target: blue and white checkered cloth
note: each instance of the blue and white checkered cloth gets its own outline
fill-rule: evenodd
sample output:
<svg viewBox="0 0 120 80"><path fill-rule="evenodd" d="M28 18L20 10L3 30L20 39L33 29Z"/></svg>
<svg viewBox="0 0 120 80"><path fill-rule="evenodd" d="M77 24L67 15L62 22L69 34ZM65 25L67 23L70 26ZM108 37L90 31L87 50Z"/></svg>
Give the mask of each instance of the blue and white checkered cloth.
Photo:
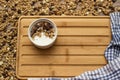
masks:
<svg viewBox="0 0 120 80"><path fill-rule="evenodd" d="M110 14L111 20L111 25L112 35L112 39L109 45L105 51L105 56L108 62L109 63L105 66L96 70L92 71L88 71L84 73L79 76L78 76L71 78L30 78L27 80L120 80L120 14L119 12L115 12Z"/></svg>
<svg viewBox="0 0 120 80"><path fill-rule="evenodd" d="M112 35L112 39L108 47L105 52L105 56L109 63L110 62L114 60L118 57L120 56L120 13L118 12L114 12L116 13L112 13L110 14L111 20L111 27Z"/></svg>

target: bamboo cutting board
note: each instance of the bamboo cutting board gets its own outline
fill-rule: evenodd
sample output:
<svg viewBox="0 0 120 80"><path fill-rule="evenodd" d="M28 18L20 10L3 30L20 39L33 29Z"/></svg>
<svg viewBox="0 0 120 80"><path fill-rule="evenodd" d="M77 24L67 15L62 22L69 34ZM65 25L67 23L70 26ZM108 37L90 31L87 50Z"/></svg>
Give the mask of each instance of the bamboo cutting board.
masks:
<svg viewBox="0 0 120 80"><path fill-rule="evenodd" d="M22 16L19 20L18 34L17 53L17 59L16 68L17 72L16 73L19 79L26 79L29 77L71 77L79 75L84 72L89 70L93 70L101 67L105 65L106 63L105 57L104 56L104 52L111 39L110 24L110 18L108 17L89 17L71 16L67 17L57 16L32 16L34 17L28 16ZM55 43L51 48L43 50L37 48L32 44L28 38L27 32L29 24L33 21L40 18L48 18L54 21L56 24L58 28L58 35L57 39Z"/></svg>

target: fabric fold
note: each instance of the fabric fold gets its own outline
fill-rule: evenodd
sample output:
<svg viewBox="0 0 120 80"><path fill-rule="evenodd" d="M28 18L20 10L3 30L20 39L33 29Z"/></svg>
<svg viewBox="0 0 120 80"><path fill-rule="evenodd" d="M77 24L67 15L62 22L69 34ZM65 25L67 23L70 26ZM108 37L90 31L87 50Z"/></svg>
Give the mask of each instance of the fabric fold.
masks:
<svg viewBox="0 0 120 80"><path fill-rule="evenodd" d="M105 56L108 62L108 63L113 60L120 56L120 12L115 12L110 14L111 22L111 29L112 35L112 39L109 45L105 51Z"/></svg>

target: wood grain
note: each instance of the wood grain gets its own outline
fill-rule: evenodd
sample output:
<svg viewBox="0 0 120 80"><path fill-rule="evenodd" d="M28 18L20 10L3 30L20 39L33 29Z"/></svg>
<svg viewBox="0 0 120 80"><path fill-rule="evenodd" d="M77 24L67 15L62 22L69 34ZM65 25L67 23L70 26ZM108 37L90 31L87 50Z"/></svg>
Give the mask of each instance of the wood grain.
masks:
<svg viewBox="0 0 120 80"><path fill-rule="evenodd" d="M98 37L100 36L92 37L87 36L81 37L72 36L68 37L61 36L59 37L58 35L57 41L56 39L55 45L108 45L109 41L109 38L107 37ZM23 37L21 41L23 44L24 45L33 45L29 39L28 37Z"/></svg>
<svg viewBox="0 0 120 80"><path fill-rule="evenodd" d="M107 63L104 56L104 52L111 39L110 25L110 21L109 17L102 17L98 16L96 17L88 16L90 17L70 16L63 16L65 17L59 16L23 16L19 19L18 32L17 52L16 69L16 73L18 78L21 79L26 79L30 77L42 77L40 78L47 77L73 77L79 75L84 72L97 69L103 66ZM51 48L43 50L36 47L31 43L29 39L27 34L28 28L32 21L33 21L40 18L48 18L55 22L58 28L58 35L57 39L55 43Z"/></svg>
<svg viewBox="0 0 120 80"><path fill-rule="evenodd" d="M74 27L67 27L69 28L65 27L59 27L58 31L58 35L62 35L62 36L67 35L71 36L69 35L83 35L86 36L84 35L88 36L86 35L90 36L94 35L95 37L95 35L100 36L109 36L109 31L107 27L102 27L104 28L98 27L78 27L72 26ZM22 33L20 34L24 35L27 35L28 29L28 25L27 28L23 28L21 31Z"/></svg>
<svg viewBox="0 0 120 80"><path fill-rule="evenodd" d="M37 48L33 46L23 46L22 48L21 55L32 55L30 54L39 55L102 55L103 56L104 51L106 47L107 46L54 46L46 50L44 50ZM26 53L27 48L28 50Z"/></svg>
<svg viewBox="0 0 120 80"><path fill-rule="evenodd" d="M32 77L30 76L35 77L41 77L45 76L43 77L50 76L54 76L59 77L57 76L61 77L59 76L65 76L66 74L66 77L74 76L81 75L79 74L85 72L83 71L88 71L96 69L101 67L102 66L104 65L99 66L101 65L96 66L92 65L94 66L22 66L20 69L20 73L21 71L20 76L27 76ZM29 71L29 75L28 73Z"/></svg>
<svg viewBox="0 0 120 80"><path fill-rule="evenodd" d="M91 19L93 18L88 19L84 18L86 19L82 18L84 19L74 18L70 19L64 18L64 17L60 19L58 18L56 18L52 19L52 17L48 18L55 22L57 26L105 26L109 26L109 19L104 19L106 18L100 19L101 18L97 19ZM30 19L30 17L28 21L28 19L22 19L21 22L22 25L20 26L27 26L33 21L37 19ZM88 25L88 24L89 24L90 25Z"/></svg>

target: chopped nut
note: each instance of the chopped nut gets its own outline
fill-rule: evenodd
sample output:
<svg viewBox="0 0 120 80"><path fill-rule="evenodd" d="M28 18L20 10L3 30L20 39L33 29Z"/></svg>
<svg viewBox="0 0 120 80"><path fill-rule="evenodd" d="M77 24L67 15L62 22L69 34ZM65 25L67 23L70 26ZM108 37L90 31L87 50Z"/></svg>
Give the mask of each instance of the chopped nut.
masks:
<svg viewBox="0 0 120 80"><path fill-rule="evenodd" d="M31 34L33 35L31 35L34 40L35 36L37 36L41 37L41 33L45 33L43 34L47 37L50 37L51 38L55 36L53 35L55 30L54 31L53 26L48 22L43 21L36 23L32 30ZM50 33L51 35L49 35ZM51 34L51 33L52 33L53 34Z"/></svg>

